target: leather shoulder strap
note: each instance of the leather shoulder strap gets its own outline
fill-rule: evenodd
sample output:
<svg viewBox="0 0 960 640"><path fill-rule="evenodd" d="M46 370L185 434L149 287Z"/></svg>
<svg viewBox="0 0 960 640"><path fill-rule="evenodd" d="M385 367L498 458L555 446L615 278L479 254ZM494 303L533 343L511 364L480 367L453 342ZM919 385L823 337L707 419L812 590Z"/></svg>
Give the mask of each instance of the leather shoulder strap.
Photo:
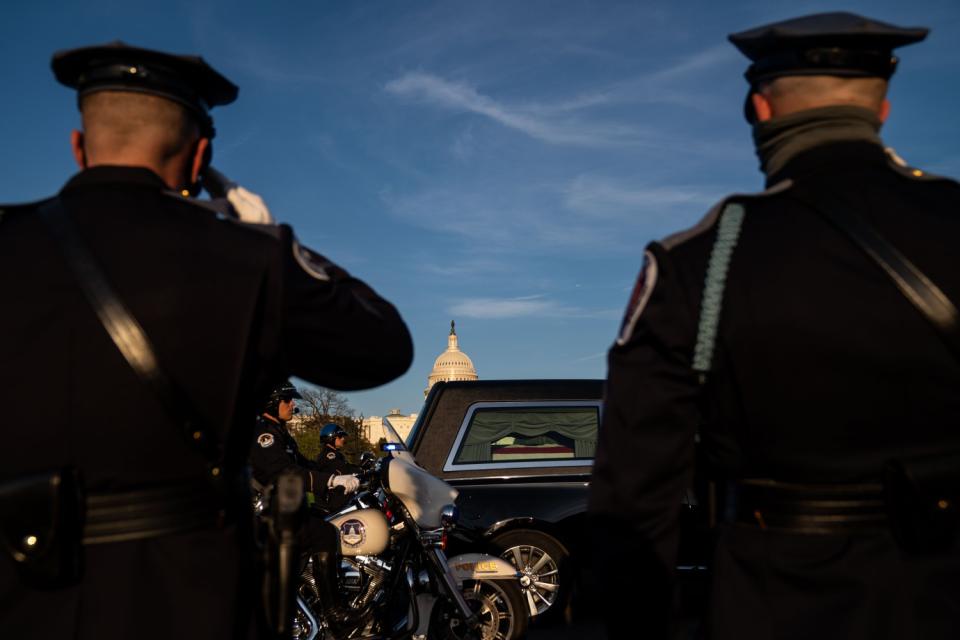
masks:
<svg viewBox="0 0 960 640"><path fill-rule="evenodd" d="M113 289L69 217L59 196L41 205L38 210L43 221L58 243L84 294L111 340L146 387L152 390L170 417L179 424L188 443L205 457L212 466L218 464L220 459L219 445L213 432L203 427L203 422L186 398L160 366L154 349L145 331ZM211 472L217 476L220 472L219 467L211 466Z"/></svg>
<svg viewBox="0 0 960 640"><path fill-rule="evenodd" d="M954 356L960 359L960 315L956 307L943 291L893 245L867 220L855 212L842 206L831 207L829 212L805 200L798 199L844 233L860 248L877 263L890 278L898 289L935 329Z"/></svg>

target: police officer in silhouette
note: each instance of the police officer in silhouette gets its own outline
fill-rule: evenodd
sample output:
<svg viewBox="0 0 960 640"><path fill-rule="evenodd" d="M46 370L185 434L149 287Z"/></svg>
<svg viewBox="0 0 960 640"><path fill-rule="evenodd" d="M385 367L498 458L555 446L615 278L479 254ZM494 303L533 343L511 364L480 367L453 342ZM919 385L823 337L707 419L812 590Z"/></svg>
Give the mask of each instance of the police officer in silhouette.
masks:
<svg viewBox="0 0 960 640"><path fill-rule="evenodd" d="M893 50L925 39L926 28L902 28L846 12L800 17L731 35L731 42L750 59L746 110L767 188L763 193L726 197L697 226L646 246L646 259L610 357L606 401L591 487L592 529L605 549L630 549L615 562L601 563L611 635L640 623L651 637L669 637L682 496L693 482L694 468L714 481L716 500L700 496L719 519L708 621L709 637L747 639L833 638L852 639L954 638L960 625L960 563L951 490L958 486L959 463L948 463L960 448L960 360L936 327L841 220L851 220L891 244L931 281L949 298L960 301L960 266L952 239L960 237L960 184L906 165L883 147L879 131L891 112L886 89L898 62ZM889 468L915 467L917 514L940 510L947 516L921 534L944 543L919 550L906 543L896 511ZM925 491L948 493L929 502Z"/></svg>
<svg viewBox="0 0 960 640"><path fill-rule="evenodd" d="M6 304L0 319L1 396L7 409L0 431L8 445L0 453L0 630L8 638L246 638L259 587L250 570L249 495L244 476L257 413L273 382L291 374L326 387L348 391L382 384L404 373L413 357L410 336L396 309L367 285L297 241L290 226L274 223L260 199L209 170L215 133L211 110L235 101L239 89L200 57L170 54L116 43L58 52L51 63L57 80L75 90L82 123L69 137L78 170L57 195L33 203L0 206L0 297ZM205 178L225 199L212 202L195 198ZM25 428L43 406L43 428Z"/></svg>

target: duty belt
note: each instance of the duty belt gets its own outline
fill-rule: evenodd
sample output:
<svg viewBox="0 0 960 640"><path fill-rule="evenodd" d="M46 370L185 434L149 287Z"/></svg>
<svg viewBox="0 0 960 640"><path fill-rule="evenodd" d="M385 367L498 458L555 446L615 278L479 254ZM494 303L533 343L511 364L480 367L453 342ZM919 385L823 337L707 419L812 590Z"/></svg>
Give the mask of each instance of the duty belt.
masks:
<svg viewBox="0 0 960 640"><path fill-rule="evenodd" d="M157 537L217 526L223 519L222 500L218 499L208 483L195 483L129 491L103 493L89 492L86 497L86 511L83 532L83 543L88 545L129 541Z"/></svg>
<svg viewBox="0 0 960 640"><path fill-rule="evenodd" d="M879 483L847 484L794 484L765 479L738 480L730 485L727 494L726 521L777 531L812 534L869 533L889 530L889 522L882 487Z"/></svg>

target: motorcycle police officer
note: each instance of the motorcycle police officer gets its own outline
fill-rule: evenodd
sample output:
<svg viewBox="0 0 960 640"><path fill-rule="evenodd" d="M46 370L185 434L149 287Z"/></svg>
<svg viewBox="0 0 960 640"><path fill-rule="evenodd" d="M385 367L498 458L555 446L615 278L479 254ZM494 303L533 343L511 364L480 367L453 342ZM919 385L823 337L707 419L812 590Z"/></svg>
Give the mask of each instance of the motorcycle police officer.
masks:
<svg viewBox="0 0 960 640"><path fill-rule="evenodd" d="M301 547L312 560L319 604L330 624L335 626L346 615L337 586L337 565L339 545L339 531L324 520L329 505L341 502L344 496L354 493L360 484L357 476L322 469L301 454L298 445L286 426L296 412L295 399L302 399L301 395L289 381L284 381L271 392L266 407L257 420L256 434L250 457L252 474L260 491L267 493L282 472L294 472L302 478L309 508L305 522L300 529Z"/></svg>
<svg viewBox="0 0 960 640"><path fill-rule="evenodd" d="M413 351L407 328L392 305L342 269L298 243L290 226L272 224L261 201L238 186L225 182L226 200L211 202L193 199L202 177L216 177L209 167L215 131L210 109L233 102L239 89L203 60L114 43L57 53L51 63L58 81L76 90L83 128L72 133L73 155L80 169L55 198L0 209L0 295L17 312L0 314L0 396L7 410L0 431L8 445L0 451L0 630L9 638L247 638L259 589L252 572L246 468L258 405L274 381L292 375L341 391L376 386L403 374ZM42 429L35 426L37 406L45 408Z"/></svg>
<svg viewBox="0 0 960 640"><path fill-rule="evenodd" d="M928 299L960 301L960 268L953 240L960 237L960 184L906 165L882 146L878 131L890 112L885 90L898 61L892 50L925 39L927 29L897 27L848 13L805 16L729 36L751 61L746 109L768 188L763 193L727 197L694 228L650 245L618 337L610 351L605 407L591 486L592 531L604 548L630 549L613 566L597 563L606 592L611 634L640 624L650 637L668 638L682 496L693 483L694 464L716 482L718 503L701 496L702 510L715 507L719 519L708 621L708 637L748 639L831 638L955 638L960 625L960 557L955 500L960 446L960 351L949 348L958 329L955 320L933 323L923 306ZM906 509L919 517L900 519L898 470L913 469ZM924 292L932 281L943 295L906 297L906 288ZM923 548L908 543L912 538L938 541Z"/></svg>
<svg viewBox="0 0 960 640"><path fill-rule="evenodd" d="M295 399L302 399L301 395L289 381L285 381L272 391L264 411L257 419L256 435L251 455L252 475L256 481L265 486L271 484L282 471L295 467L304 480L308 503L313 504L318 497L323 498L330 488L341 487L347 494L355 492L359 482L355 475L339 475L339 471L321 468L302 455L296 441L289 432L286 425L296 412Z"/></svg>
<svg viewBox="0 0 960 640"><path fill-rule="evenodd" d="M340 425L333 423L328 423L321 428L320 437L323 446L317 458L317 463L321 469L340 474L356 474L362 470L359 466L349 463L342 451L348 433Z"/></svg>

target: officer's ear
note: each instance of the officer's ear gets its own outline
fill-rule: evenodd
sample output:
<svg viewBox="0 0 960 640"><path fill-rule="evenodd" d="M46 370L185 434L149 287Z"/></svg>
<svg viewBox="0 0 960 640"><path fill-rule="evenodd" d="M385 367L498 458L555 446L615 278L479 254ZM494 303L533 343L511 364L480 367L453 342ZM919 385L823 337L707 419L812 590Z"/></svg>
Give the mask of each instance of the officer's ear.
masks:
<svg viewBox="0 0 960 640"><path fill-rule="evenodd" d="M72 130L70 139L73 156L79 168L82 170L87 168L87 161L84 148L85 140L84 132L77 130Z"/></svg>
<svg viewBox="0 0 960 640"><path fill-rule="evenodd" d="M770 120L772 117L772 107L768 99L764 95L754 92L749 96L753 107L757 122L762 122Z"/></svg>
<svg viewBox="0 0 960 640"><path fill-rule="evenodd" d="M881 123L885 123L889 116L891 107L890 103L888 99L884 98L880 106L880 109L878 113L878 116Z"/></svg>
<svg viewBox="0 0 960 640"><path fill-rule="evenodd" d="M200 137L197 142L192 155L190 180L191 184L198 184L201 173L210 165L212 159L212 145L210 139L206 137Z"/></svg>

